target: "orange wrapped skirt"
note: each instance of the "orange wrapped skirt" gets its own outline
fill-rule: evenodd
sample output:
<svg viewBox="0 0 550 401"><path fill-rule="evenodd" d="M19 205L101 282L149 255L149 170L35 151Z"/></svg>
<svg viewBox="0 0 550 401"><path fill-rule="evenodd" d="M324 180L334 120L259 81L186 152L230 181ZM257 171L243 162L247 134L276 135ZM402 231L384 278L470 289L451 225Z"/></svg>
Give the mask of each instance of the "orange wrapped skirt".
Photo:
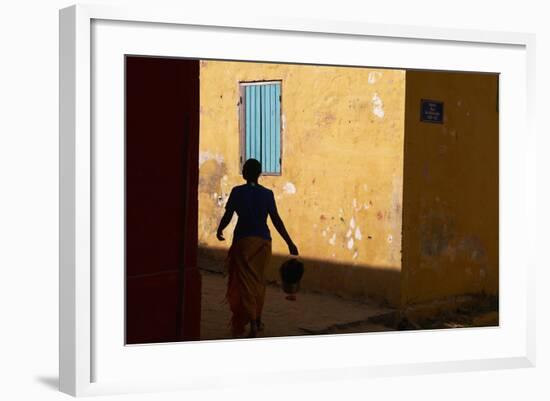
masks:
<svg viewBox="0 0 550 401"><path fill-rule="evenodd" d="M271 257L271 241L260 237L244 237L234 242L230 247L226 261L226 267L228 275L228 281L226 297L232 313L232 317L230 323L233 336L237 337L243 334L248 323L261 317L266 292L264 273Z"/></svg>

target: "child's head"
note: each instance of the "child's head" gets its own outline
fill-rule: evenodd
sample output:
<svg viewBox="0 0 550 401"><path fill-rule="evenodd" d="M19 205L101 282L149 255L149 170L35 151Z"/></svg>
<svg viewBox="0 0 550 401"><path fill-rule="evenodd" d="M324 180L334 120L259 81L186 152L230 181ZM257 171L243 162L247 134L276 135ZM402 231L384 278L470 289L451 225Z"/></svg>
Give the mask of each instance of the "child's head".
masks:
<svg viewBox="0 0 550 401"><path fill-rule="evenodd" d="M251 158L246 161L243 166L242 173L243 176L245 180L249 181L256 182L261 173L262 167L261 169L261 164L258 160Z"/></svg>

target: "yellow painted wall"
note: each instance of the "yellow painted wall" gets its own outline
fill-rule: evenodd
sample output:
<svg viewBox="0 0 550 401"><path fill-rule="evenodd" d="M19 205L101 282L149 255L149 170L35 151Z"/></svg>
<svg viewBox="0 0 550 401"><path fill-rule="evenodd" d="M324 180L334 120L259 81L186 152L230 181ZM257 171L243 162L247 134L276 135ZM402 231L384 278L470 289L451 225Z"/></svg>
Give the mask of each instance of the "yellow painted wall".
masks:
<svg viewBox="0 0 550 401"><path fill-rule="evenodd" d="M260 183L274 191L279 212L300 253L306 269L302 287L357 298L368 296L397 305L400 299L401 241L405 83L405 71L376 69L212 61L202 61L200 71L200 165L199 188L199 245L202 250L223 254L229 245L236 218L226 230L226 243L220 243L215 237L216 228L224 210L225 203L232 187L243 183L239 158L239 104L239 81L282 80L282 175L261 177ZM289 251L269 221L273 242L273 261L267 273L269 279L278 280L278 267Z"/></svg>
<svg viewBox="0 0 550 401"><path fill-rule="evenodd" d="M498 76L494 74L451 73L408 70L406 80L406 112L405 135L402 293L402 304L408 305L456 295L485 293L498 294L498 123L497 98ZM444 124L420 122L420 102L421 98L444 101Z"/></svg>

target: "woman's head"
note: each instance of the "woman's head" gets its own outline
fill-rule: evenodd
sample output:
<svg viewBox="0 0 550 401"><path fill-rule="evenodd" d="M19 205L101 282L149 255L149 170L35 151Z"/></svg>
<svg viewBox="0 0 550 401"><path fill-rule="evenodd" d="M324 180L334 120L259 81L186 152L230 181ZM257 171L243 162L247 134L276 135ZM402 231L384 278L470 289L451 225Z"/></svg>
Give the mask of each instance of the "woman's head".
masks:
<svg viewBox="0 0 550 401"><path fill-rule="evenodd" d="M242 173L244 179L248 181L256 182L261 173L262 167L261 169L261 164L258 160L251 158L246 161L243 166Z"/></svg>

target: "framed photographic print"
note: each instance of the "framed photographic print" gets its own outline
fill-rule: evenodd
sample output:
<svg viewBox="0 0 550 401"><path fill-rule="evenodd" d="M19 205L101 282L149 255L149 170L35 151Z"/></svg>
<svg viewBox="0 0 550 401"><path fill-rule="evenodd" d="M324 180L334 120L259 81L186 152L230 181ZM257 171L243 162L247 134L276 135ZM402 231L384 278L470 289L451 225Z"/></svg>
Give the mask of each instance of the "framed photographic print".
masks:
<svg viewBox="0 0 550 401"><path fill-rule="evenodd" d="M101 6L74 6L60 11L60 389L74 395L201 388L243 384L252 377L259 382L303 380L534 366L534 304L532 260L527 258L534 219L534 134L531 129L534 79L534 39L532 35L269 18L246 21L134 8L117 9ZM262 355L261 367L246 362L251 355Z"/></svg>

